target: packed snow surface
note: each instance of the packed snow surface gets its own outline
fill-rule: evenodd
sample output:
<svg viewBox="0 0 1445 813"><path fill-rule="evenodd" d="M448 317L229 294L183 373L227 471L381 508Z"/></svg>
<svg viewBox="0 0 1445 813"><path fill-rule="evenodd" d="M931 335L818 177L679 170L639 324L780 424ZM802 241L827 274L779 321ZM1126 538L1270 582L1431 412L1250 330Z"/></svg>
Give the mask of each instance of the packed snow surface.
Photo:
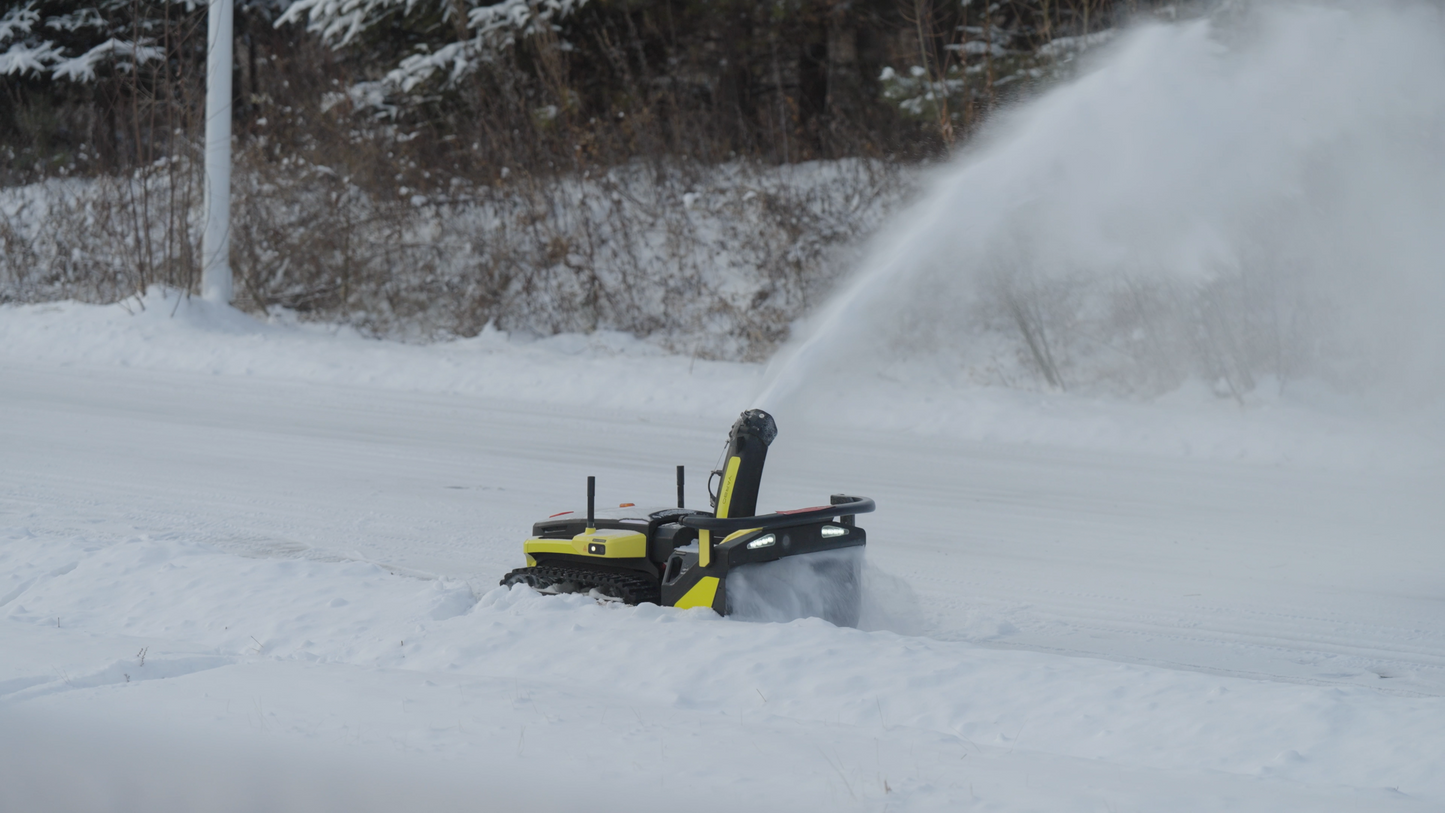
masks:
<svg viewBox="0 0 1445 813"><path fill-rule="evenodd" d="M671 493L673 464L689 465L694 505L732 419L762 381L759 368L667 357L626 339L601 337L525 342L498 334L439 347L404 346L247 317L155 294L139 307L65 305L0 309L0 748L0 810L672 809L682 797L699 809L984 810L1426 810L1445 804L1445 512L1437 441L1344 410L1277 403L1246 407L1183 393L1164 403L1126 404L972 391L946 433L903 401L878 422L780 420L759 508L812 506L837 491L874 496L881 509L866 518L873 631L840 629L815 619L759 624L655 606L626 607L496 587L533 520L582 504L584 475L597 474L601 502L651 502ZM859 382L882 405L891 381Z"/></svg>

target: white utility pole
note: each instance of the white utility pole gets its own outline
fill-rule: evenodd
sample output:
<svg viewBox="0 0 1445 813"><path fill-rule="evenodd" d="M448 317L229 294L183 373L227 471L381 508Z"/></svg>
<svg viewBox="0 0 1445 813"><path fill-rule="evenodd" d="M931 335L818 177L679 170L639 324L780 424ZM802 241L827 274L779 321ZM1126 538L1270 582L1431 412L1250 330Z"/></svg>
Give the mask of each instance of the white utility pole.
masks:
<svg viewBox="0 0 1445 813"><path fill-rule="evenodd" d="M233 36L233 0L209 0L205 149L205 176L204 201L206 216L203 235L201 292L206 300L228 305L232 296L232 273L229 265L230 225L231 121L232 115L231 76Z"/></svg>

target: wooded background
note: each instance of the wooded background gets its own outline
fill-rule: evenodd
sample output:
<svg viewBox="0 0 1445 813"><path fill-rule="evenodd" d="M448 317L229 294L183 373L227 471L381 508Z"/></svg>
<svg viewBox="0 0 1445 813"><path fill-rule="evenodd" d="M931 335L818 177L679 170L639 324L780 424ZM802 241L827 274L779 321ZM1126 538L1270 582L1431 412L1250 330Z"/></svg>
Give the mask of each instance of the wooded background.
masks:
<svg viewBox="0 0 1445 813"><path fill-rule="evenodd" d="M742 158L778 163L861 156L905 161L934 157L969 135L993 108L1033 85L1084 36L1109 31L1143 8L1158 12L1151 0L1004 0L995 3L918 0L543 0L502 2L353 0L346 3L239 0L235 9L234 131L243 143L265 140L272 156L321 150L378 184L426 188L458 176L487 179L501 170L546 173L667 156L709 162ZM1 182L11 185L57 174L115 172L177 151L177 139L194 139L204 82L205 4L151 0L13 0L0 46L10 50L0 107ZM452 78L444 57L430 77L395 70L402 63L478 38L466 12L505 7L522 15L475 45L462 75ZM46 43L60 56L22 59L17 53ZM35 22L23 33L16 24L28 9ZM357 20L345 15L355 6L365 7Z"/></svg>
<svg viewBox="0 0 1445 813"><path fill-rule="evenodd" d="M240 307L258 312L277 307L383 334L428 337L473 334L488 324L540 333L611 328L660 339L677 350L722 357L762 358L830 287L868 233L909 194L913 165L945 157L974 134L991 113L1071 72L1078 56L1139 14L1175 16L1175 6L1138 0L1003 0L994 3L917 0L238 0L233 71L235 162L233 258ZM206 5L162 0L13 0L0 20L0 184L9 196L0 211L0 302L66 298L115 302L158 283L191 292L197 286Z"/></svg>

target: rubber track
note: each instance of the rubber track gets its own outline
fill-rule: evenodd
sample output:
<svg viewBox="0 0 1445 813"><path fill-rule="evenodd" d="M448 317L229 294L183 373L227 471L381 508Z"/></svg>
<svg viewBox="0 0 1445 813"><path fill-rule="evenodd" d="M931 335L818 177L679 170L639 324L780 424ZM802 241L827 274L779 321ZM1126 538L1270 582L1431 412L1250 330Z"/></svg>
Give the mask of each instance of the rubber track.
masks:
<svg viewBox="0 0 1445 813"><path fill-rule="evenodd" d="M660 604L660 583L641 575L636 576L588 569L550 566L521 567L510 572L500 581L500 585L526 584L538 590L563 583L570 583L577 586L572 592L587 592L595 588L604 593L616 596L629 606L644 603Z"/></svg>

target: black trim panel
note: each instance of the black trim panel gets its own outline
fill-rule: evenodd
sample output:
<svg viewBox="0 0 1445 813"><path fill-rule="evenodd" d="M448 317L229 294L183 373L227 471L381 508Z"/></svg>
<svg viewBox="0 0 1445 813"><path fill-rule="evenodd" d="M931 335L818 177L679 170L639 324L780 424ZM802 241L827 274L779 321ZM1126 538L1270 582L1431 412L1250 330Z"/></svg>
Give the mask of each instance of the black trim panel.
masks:
<svg viewBox="0 0 1445 813"><path fill-rule="evenodd" d="M678 518L678 522L687 527L714 532L729 533L740 530L753 529L767 530L805 525L833 518L872 512L877 506L871 498L855 498L850 501L829 506L789 513L776 513L758 516L720 518L696 514Z"/></svg>

